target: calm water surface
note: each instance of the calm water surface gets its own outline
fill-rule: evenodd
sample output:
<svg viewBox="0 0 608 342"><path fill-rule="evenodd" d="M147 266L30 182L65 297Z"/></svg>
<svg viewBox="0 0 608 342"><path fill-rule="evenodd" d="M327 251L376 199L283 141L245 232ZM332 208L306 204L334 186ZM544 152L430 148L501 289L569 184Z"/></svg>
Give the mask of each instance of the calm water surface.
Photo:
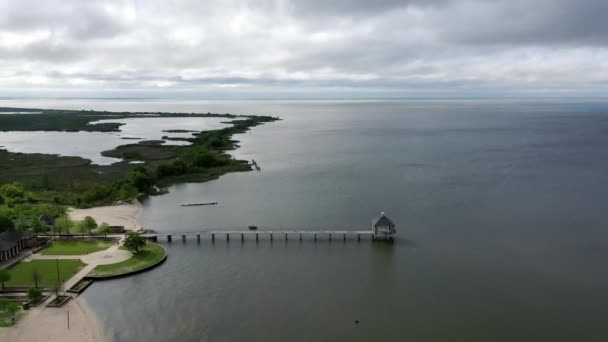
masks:
<svg viewBox="0 0 608 342"><path fill-rule="evenodd" d="M112 341L585 341L608 341L608 275L605 266L608 255L608 242L606 206L608 202L608 104L603 102L495 101L240 101L30 100L23 107L55 107L81 109L202 111L280 115L284 120L255 128L252 132L238 136L242 146L235 154L240 158L257 160L263 171L231 174L206 184L185 184L172 187L170 194L146 200L142 221L147 227L162 231L191 231L208 228L241 228L253 223L261 227L313 229L317 228L358 229L368 227L370 219L383 210L397 223L398 235L394 244L364 242L260 241L163 243L170 255L166 263L156 270L125 279L96 283L83 294L100 316ZM185 208L179 203L218 201L218 206Z"/></svg>
<svg viewBox="0 0 608 342"><path fill-rule="evenodd" d="M11 152L55 154L65 156L77 156L91 160L93 164L106 165L121 161L121 159L105 157L100 154L104 151L111 150L121 145L132 144L147 140L159 140L163 137L190 137L193 133L173 133L163 132L167 130L197 130L201 131L219 129L227 126L225 118L184 117L180 118L148 118L111 119L95 121L91 124L110 122L123 123L118 132L63 132L41 131L16 131L0 132L0 147ZM164 145L189 145L187 141L164 140ZM0 106L9 105L0 100ZM30 113L25 115L35 115Z"/></svg>

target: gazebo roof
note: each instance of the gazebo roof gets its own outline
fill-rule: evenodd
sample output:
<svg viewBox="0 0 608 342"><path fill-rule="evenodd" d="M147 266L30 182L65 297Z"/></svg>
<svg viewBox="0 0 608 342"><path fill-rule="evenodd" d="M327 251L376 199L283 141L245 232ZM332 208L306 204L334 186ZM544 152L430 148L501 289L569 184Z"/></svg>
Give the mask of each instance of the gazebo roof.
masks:
<svg viewBox="0 0 608 342"><path fill-rule="evenodd" d="M389 218L385 216L384 212L382 212L380 216L381 217L379 217L373 221L373 227L388 227L393 228L396 226L395 225Z"/></svg>

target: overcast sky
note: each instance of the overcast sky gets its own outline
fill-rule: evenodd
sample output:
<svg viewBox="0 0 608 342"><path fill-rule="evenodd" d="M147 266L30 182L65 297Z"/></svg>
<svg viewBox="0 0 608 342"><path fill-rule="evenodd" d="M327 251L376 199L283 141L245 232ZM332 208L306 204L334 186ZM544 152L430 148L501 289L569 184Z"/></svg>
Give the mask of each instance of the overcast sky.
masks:
<svg viewBox="0 0 608 342"><path fill-rule="evenodd" d="M608 88L608 1L604 0L351 0L167 1L0 0L0 96L27 94L192 94L203 96L283 97L296 96L436 96L502 94L605 95Z"/></svg>

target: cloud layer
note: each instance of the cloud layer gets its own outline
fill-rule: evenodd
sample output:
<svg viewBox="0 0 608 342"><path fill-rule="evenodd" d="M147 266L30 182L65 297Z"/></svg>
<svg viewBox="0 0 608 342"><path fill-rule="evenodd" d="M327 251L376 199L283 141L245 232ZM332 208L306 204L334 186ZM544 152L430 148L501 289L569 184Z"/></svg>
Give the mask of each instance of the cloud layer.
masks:
<svg viewBox="0 0 608 342"><path fill-rule="evenodd" d="M336 91L401 95L455 93L474 94L492 89L497 93L517 90L566 93L571 92L602 92L608 89L608 21L603 17L608 11L608 2L601 0L425 0L385 1L347 0L170 1L152 0L144 1L0 0L0 91L62 90L69 91L119 91L210 92L272 94L285 92L320 93Z"/></svg>

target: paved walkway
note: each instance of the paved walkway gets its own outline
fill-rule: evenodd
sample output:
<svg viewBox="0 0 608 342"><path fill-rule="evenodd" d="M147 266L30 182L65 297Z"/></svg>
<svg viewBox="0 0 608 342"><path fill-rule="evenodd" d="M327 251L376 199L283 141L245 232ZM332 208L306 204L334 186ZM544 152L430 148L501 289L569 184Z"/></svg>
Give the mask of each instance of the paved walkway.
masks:
<svg viewBox="0 0 608 342"><path fill-rule="evenodd" d="M33 260L43 260L66 259L80 259L87 265L83 268L71 278L64 283L63 288L66 290L70 288L90 273L96 266L101 265L112 264L124 261L128 259L132 256L131 252L119 248L122 244L122 238L119 242L104 250L84 255L51 255L33 254L22 260L25 262Z"/></svg>

